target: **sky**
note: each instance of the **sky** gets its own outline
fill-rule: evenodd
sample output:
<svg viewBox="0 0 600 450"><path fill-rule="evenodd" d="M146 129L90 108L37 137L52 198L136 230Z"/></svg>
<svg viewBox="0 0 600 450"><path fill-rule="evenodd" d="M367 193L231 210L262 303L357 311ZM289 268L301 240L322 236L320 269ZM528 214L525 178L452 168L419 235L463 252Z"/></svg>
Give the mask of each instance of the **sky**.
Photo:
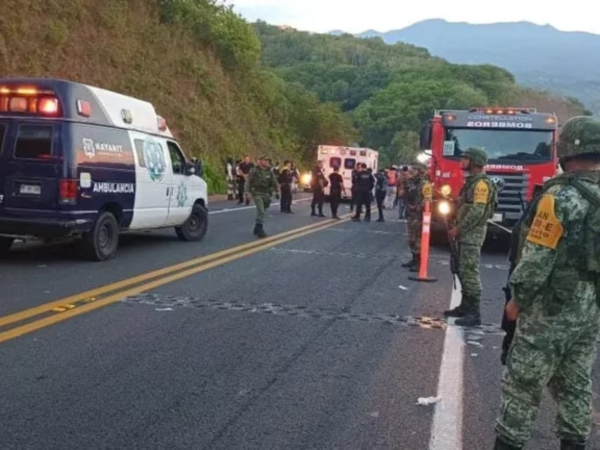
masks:
<svg viewBox="0 0 600 450"><path fill-rule="evenodd" d="M600 34L600 21L596 12L595 0L574 0L564 1L553 7L553 0L501 0L490 3L484 0L428 0L278 0L228 0L235 10L251 22L260 19L272 24L281 25L288 25L301 30L317 32L327 32L333 30L341 30L352 33L356 33L370 29L385 31L400 29L422 20L438 18L453 22L487 23L498 22L528 21L542 25L549 24L560 30L567 31L584 31Z"/></svg>

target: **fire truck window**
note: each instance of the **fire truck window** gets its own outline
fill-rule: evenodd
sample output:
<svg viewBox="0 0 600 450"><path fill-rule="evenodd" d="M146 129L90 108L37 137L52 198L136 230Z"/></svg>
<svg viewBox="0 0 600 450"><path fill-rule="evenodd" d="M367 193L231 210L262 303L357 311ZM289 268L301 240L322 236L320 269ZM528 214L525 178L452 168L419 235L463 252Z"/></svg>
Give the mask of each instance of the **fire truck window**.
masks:
<svg viewBox="0 0 600 450"><path fill-rule="evenodd" d="M332 157L331 159L330 157L330 163L329 161L330 168L340 167L341 165L341 158L336 157Z"/></svg>
<svg viewBox="0 0 600 450"><path fill-rule="evenodd" d="M344 161L344 168L347 170L352 170L355 168L356 164L356 160L352 158L346 158Z"/></svg>
<svg viewBox="0 0 600 450"><path fill-rule="evenodd" d="M509 160L539 162L552 160L553 131L523 130L457 129L447 129L445 138L444 151L444 157L460 157L464 151L471 147L480 147L486 151L490 160L498 160L505 161ZM449 143L453 143L454 150L451 155L448 151L453 147Z"/></svg>

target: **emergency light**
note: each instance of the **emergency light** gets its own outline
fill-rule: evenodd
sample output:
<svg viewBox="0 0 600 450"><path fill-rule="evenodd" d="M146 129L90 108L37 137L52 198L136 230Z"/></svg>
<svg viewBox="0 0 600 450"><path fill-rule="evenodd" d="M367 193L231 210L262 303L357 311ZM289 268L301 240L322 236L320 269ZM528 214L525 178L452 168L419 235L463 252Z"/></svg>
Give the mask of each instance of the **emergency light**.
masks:
<svg viewBox="0 0 600 450"><path fill-rule="evenodd" d="M32 114L49 117L57 117L60 113L60 104L58 99L52 91L40 90L33 87L21 87L13 88L4 86L0 88L0 113L9 113Z"/></svg>

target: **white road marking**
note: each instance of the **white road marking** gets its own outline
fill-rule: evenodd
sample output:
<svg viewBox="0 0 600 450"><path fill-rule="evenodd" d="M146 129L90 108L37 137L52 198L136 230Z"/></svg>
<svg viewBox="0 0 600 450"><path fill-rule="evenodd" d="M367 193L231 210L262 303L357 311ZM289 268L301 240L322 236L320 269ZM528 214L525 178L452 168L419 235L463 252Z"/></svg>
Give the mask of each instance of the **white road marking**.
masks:
<svg viewBox="0 0 600 450"><path fill-rule="evenodd" d="M465 345L462 328L454 326L447 326L445 334L444 348L440 370L437 395L441 400L435 407L429 450L462 450L463 446L462 430L463 410L463 362ZM450 309L458 306L461 299L461 291L460 282L457 281L457 286L452 291Z"/></svg>
<svg viewBox="0 0 600 450"><path fill-rule="evenodd" d="M222 209L213 211L209 211L209 215L212 215L240 211L244 210L255 209L255 205L251 205L249 206L243 206L239 207L227 208ZM302 199L295 200L291 203L296 204L300 202L304 202L309 200L313 200L310 198L304 198ZM280 201L275 203L271 203L271 206L276 206L280 205Z"/></svg>

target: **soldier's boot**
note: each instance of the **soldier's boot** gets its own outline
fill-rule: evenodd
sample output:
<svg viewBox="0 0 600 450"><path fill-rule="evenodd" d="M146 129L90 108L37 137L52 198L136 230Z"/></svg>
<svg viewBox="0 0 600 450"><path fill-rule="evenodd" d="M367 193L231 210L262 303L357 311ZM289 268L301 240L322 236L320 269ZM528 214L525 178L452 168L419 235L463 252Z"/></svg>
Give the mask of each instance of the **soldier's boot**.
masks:
<svg viewBox="0 0 600 450"><path fill-rule="evenodd" d="M481 319L479 311L469 311L462 317L457 319L454 323L455 325L463 327L476 327L481 325Z"/></svg>
<svg viewBox="0 0 600 450"><path fill-rule="evenodd" d="M495 444L493 450L523 450L523 446L519 447L509 444L502 440L498 437L495 442Z"/></svg>
<svg viewBox="0 0 600 450"><path fill-rule="evenodd" d="M258 236L258 234L260 226L257 222L254 227L253 234L256 236Z"/></svg>
<svg viewBox="0 0 600 450"><path fill-rule="evenodd" d="M415 272L413 273L419 272L421 263L421 255L420 253L416 253L415 256L414 264L409 268L410 272Z"/></svg>
<svg viewBox="0 0 600 450"><path fill-rule="evenodd" d="M447 318L451 317L456 318L461 318L465 316L466 315L466 311L462 301L461 304L453 309L447 310L444 312L444 316Z"/></svg>
<svg viewBox="0 0 600 450"><path fill-rule="evenodd" d="M256 234L258 238L266 238L267 236L266 232L265 232L262 224L258 224L257 234Z"/></svg>
<svg viewBox="0 0 600 450"><path fill-rule="evenodd" d="M585 450L586 448L586 441L582 439L578 440L568 440L562 439L561 442L560 450Z"/></svg>
<svg viewBox="0 0 600 450"><path fill-rule="evenodd" d="M409 261L400 265L404 268L410 268L414 266L415 264L416 258L416 254L414 253L412 253L412 259Z"/></svg>

